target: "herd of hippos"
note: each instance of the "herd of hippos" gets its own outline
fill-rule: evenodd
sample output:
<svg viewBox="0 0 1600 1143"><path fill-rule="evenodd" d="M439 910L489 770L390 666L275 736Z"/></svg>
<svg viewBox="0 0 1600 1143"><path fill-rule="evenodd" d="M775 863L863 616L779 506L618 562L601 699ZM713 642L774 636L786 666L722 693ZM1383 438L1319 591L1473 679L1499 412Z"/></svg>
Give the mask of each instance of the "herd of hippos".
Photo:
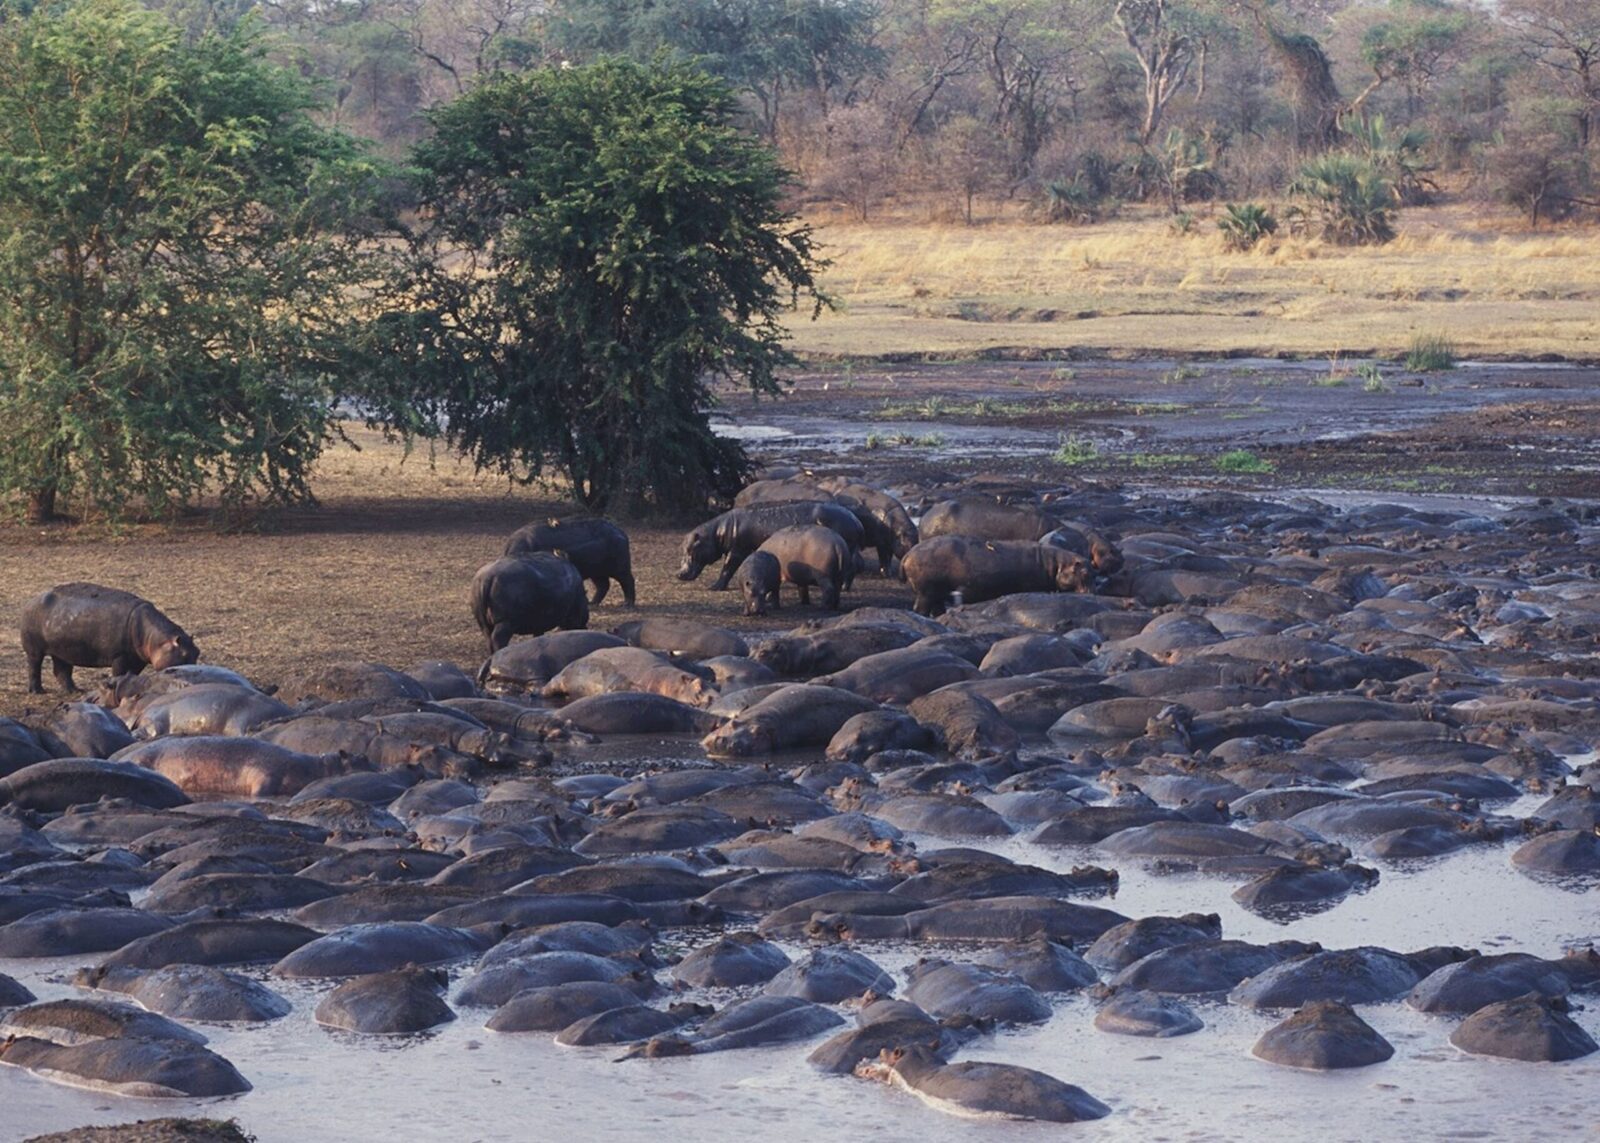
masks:
<svg viewBox="0 0 1600 1143"><path fill-rule="evenodd" d="M290 1010L274 979L325 981L315 1021L362 1034L418 1033L473 1010L488 1028L655 1058L817 1040L808 1058L825 1073L881 1078L951 1112L1067 1122L1108 1115L1100 1099L1041 1070L952 1058L996 1028L1051 1020L1050 994L1092 989L1099 1032L1160 1037L1200 1032L1205 1005L1224 1001L1283 1015L1253 1048L1261 1060L1303 1069L1359 1068L1395 1054L1360 1011L1399 1001L1440 1018L1440 1035L1465 1052L1529 1061L1567 1060L1597 1051L1567 997L1600 990L1600 954L1580 947L1561 955L1230 940L1216 914L1126 917L1105 905L1119 874L1095 863L1057 871L1000 857L983 844L1017 834L1072 861L1115 860L1238 882L1232 898L1252 913L1288 922L1370 888L1383 865L1497 846L1527 875L1589 886L1589 925L1600 875L1600 764L1568 765L1600 742L1600 529L1585 508L1544 502L1499 514L1270 502L1221 493L1179 498L977 479L906 506L881 488L786 473L748 487L733 508L685 537L682 580L724 560L714 588L738 587L750 614L776 609L782 583L834 610L870 557L914 592L914 608L862 607L749 639L706 622L652 617L593 632L589 614L615 579L630 607L636 595L627 536L606 520L552 521L522 529L472 583L472 610L491 652L475 679L452 664L335 663L265 690L200 656L182 628L138 596L89 584L60 585L25 606L20 631L34 690L47 657L64 689L75 666L112 669L95 697L0 727L0 958L99 958L76 974L81 997L44 1002L0 973L0 1061L55 1081L129 1095L212 1097L250 1088L190 1024L276 1020ZM630 767L588 745L636 735L651 758L665 736L699 736L706 764ZM932 946L898 981L870 957L878 941Z"/></svg>

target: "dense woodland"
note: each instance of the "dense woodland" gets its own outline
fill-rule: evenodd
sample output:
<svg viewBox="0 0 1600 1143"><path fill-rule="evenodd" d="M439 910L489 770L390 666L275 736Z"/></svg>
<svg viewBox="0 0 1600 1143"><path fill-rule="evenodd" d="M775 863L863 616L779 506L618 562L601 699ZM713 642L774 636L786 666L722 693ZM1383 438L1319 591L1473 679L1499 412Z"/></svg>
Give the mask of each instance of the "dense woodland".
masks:
<svg viewBox="0 0 1600 1143"><path fill-rule="evenodd" d="M216 0L208 7L174 13L193 27L255 11L283 35L297 67L326 84L335 123L397 154L426 131L425 108L457 96L485 72L579 64L604 54L691 56L738 91L750 130L773 142L816 200L832 200L863 219L909 199L957 219L999 202L1065 221L1096 217L1119 202L1271 199L1361 175L1349 166L1303 170L1319 154L1348 154L1371 167L1400 205L1445 192L1511 203L1538 222L1595 209L1600 126L1600 4L1589 0L781 0Z"/></svg>

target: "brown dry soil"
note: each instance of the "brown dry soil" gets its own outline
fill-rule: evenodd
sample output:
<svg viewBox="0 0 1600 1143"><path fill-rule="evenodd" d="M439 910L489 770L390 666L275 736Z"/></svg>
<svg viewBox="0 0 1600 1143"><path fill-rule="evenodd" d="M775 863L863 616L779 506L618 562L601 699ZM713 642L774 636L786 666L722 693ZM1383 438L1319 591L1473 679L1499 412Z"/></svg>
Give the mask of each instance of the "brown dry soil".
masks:
<svg viewBox="0 0 1600 1143"><path fill-rule="evenodd" d="M1036 478L1059 488L1088 478L1143 488L1346 489L1371 498L1444 494L1463 497L1599 496L1600 371L1549 367L1463 369L1414 377L1383 366L1385 390L1370 393L1346 363L969 361L952 363L878 363L800 373L787 400L730 397L724 410L765 462L851 470L925 497L946 482L984 471ZM279 683L305 667L345 660L374 660L404 669L427 659L448 659L474 670L485 652L466 602L471 577L521 524L566 510L546 492L533 491L356 431L357 448L339 447L322 459L315 484L322 505L286 511L257 531L225 532L203 511L169 525L0 527L0 715L19 716L54 706L59 695L28 696L16 630L18 609L30 596L57 583L85 580L121 587L152 599L197 638L205 661L231 666L263 684ZM823 612L793 604L765 620L744 620L737 595L708 593L710 574L686 584L675 579L685 522L624 522L632 538L640 607L625 611L615 589L591 620L595 628L653 615L693 616L739 629L789 627ZM870 573L860 576L845 606L910 605L908 589ZM1244 449L1273 467L1265 473L1219 472L1217 457ZM1093 454L1070 466L1051 459L1061 438L1071 437ZM91 685L102 672L80 671L80 683Z"/></svg>
<svg viewBox="0 0 1600 1143"><path fill-rule="evenodd" d="M250 1143L254 1136L247 1134L232 1120L170 1118L151 1120L141 1120L128 1124L79 1128L32 1138L25 1143Z"/></svg>

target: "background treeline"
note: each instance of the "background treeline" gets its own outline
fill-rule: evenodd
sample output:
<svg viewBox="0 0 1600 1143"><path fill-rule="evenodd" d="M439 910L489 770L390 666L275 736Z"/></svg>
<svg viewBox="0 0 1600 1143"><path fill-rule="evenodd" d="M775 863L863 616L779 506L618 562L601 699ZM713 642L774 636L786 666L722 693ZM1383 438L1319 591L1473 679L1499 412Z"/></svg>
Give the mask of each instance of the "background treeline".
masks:
<svg viewBox="0 0 1600 1143"><path fill-rule="evenodd" d="M255 10L285 36L296 67L328 84L335 123L398 154L426 131L425 109L461 94L481 73L582 63L603 55L692 57L736 90L748 129L774 143L814 198L830 200L866 220L897 202L913 201L970 221L975 204L1003 203L1061 220L1095 218L1119 202L1271 199L1299 189L1312 197L1376 195L1403 205L1446 191L1515 205L1535 223L1594 208L1600 109L1600 4L1592 0L819 0L199 0L174 0L171 13L194 28Z"/></svg>

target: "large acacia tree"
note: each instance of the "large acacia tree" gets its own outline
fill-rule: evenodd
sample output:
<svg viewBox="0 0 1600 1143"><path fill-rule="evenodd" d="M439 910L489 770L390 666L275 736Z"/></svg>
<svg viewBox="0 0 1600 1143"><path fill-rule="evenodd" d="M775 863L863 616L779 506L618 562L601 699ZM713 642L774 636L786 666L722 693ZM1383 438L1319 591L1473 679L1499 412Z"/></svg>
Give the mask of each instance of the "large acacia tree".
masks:
<svg viewBox="0 0 1600 1143"><path fill-rule="evenodd" d="M375 170L351 142L314 124L312 95L296 74L270 64L249 24L225 34L182 35L175 25L132 0L67 0L22 14L16 6L0 7L0 426L0 498L21 498L33 519L52 518L63 500L116 515L132 507L160 512L210 488L229 500L309 498L308 468L335 429L335 402L353 372L351 291L366 280L375 250L364 223Z"/></svg>
<svg viewBox="0 0 1600 1143"><path fill-rule="evenodd" d="M685 510L736 490L749 464L740 445L713 434L709 421L715 379L731 378L757 392L777 391L776 369L788 360L779 317L803 295L816 302L812 235L782 207L786 178L769 147L735 128L736 103L727 85L688 66L609 59L591 65L493 77L433 114L434 134L415 153L420 204L416 287L394 319L435 423L480 466L526 480L554 470L569 479L575 498L590 508Z"/></svg>

